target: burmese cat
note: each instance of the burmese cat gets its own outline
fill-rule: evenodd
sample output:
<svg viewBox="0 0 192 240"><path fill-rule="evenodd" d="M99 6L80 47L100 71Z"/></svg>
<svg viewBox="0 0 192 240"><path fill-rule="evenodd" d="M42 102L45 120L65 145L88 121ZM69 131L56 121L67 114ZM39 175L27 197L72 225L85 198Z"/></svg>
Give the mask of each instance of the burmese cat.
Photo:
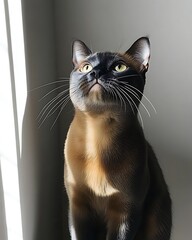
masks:
<svg viewBox="0 0 192 240"><path fill-rule="evenodd" d="M82 41L75 41L73 45L73 61L74 67L70 79L70 96L75 109L75 115L68 132L65 147L65 184L69 200L69 223L72 240L166 240L170 239L171 225L171 201L167 186L153 150L145 138L144 134L137 117L139 105L145 85L145 75L148 69L150 54L150 44L148 38L142 37L135 42L125 54L106 52L93 53Z"/></svg>

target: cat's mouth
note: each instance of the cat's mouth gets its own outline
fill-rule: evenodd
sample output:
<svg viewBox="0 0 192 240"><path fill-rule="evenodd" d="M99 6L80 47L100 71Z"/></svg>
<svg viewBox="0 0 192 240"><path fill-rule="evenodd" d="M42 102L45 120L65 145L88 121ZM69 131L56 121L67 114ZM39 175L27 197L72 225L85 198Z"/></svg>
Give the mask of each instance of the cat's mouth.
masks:
<svg viewBox="0 0 192 240"><path fill-rule="evenodd" d="M89 86L89 88L88 92L90 93L94 93L98 94L101 93L102 89L103 88L104 88L101 80L99 79L94 79L91 84L91 86Z"/></svg>
<svg viewBox="0 0 192 240"><path fill-rule="evenodd" d="M99 80L94 80L91 85L90 87L89 85L88 94L87 96L89 100L91 100L92 103L95 102L98 104L99 101L100 103L103 99L102 98L103 93L102 95L103 90L102 92L102 90L103 86L97 81Z"/></svg>
<svg viewBox="0 0 192 240"><path fill-rule="evenodd" d="M102 87L102 85L97 82L93 84L92 85L89 89L89 92L100 92Z"/></svg>

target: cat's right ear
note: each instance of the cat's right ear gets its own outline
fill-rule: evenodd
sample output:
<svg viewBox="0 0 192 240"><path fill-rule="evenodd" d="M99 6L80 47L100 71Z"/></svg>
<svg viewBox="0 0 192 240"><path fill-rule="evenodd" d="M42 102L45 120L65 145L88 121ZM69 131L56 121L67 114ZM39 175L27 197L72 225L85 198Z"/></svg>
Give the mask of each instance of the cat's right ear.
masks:
<svg viewBox="0 0 192 240"><path fill-rule="evenodd" d="M92 54L91 50L87 47L85 43L79 40L77 40L73 42L72 50L73 52L73 62L74 66L77 66L78 65L90 55Z"/></svg>

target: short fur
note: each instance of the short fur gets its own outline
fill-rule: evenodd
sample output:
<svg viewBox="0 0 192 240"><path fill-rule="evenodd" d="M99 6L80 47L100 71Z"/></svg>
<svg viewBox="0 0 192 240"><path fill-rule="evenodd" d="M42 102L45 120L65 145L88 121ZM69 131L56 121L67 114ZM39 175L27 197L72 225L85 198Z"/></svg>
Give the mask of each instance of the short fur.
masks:
<svg viewBox="0 0 192 240"><path fill-rule="evenodd" d="M137 40L125 54L105 52L93 54L87 46L82 41L75 41L73 45L73 57L74 69L71 74L70 83L70 94L75 110L75 115L68 132L65 147L65 184L69 200L69 215L72 240L169 240L171 229L171 201L167 186L153 150L146 140L142 129L137 118L138 108L145 85L145 74L148 69L150 54L149 38L144 37ZM81 67L86 63L91 64L92 68L88 73L81 72ZM125 71L117 72L114 67L121 63L127 66Z"/></svg>

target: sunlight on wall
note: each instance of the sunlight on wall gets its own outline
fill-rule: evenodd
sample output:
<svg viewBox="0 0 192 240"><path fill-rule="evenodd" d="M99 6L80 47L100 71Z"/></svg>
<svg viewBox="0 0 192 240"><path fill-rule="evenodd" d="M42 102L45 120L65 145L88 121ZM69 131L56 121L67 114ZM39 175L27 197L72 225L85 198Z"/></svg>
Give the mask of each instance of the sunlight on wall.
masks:
<svg viewBox="0 0 192 240"><path fill-rule="evenodd" d="M21 137L23 117L27 94L26 79L26 74L24 52L23 32L21 8L21 0L12 0L6 1L0 0L0 70L1 74L0 83L0 110L1 114L0 123L0 163L2 179L6 221L8 240L23 240L21 214L18 169L18 162L20 160L21 148L20 150L21 142Z"/></svg>

